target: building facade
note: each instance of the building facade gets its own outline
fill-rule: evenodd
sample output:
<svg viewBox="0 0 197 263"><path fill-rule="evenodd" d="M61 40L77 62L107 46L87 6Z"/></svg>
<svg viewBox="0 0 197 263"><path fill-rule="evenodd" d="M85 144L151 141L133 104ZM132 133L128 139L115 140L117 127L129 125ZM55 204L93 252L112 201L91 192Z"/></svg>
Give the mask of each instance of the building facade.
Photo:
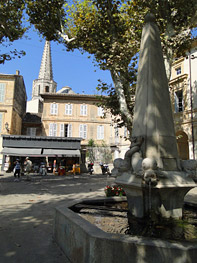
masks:
<svg viewBox="0 0 197 263"><path fill-rule="evenodd" d="M172 102L172 107L174 115L175 132L176 132L178 147L179 155L181 159L197 159L197 41L194 41L191 50L187 52L186 56L175 60L173 64L172 69L171 79L169 83Z"/></svg>
<svg viewBox="0 0 197 263"><path fill-rule="evenodd" d="M43 136L64 137L78 137L82 138L81 144L82 162L84 164L90 161L90 150L94 152L94 160L95 164L99 164L99 162L111 162L116 158L123 157L130 144L128 140L124 140L128 135L127 129L121 128L117 128L113 122L110 114L106 114L104 119L104 113L102 108L97 106L98 100L95 95L75 94L69 87L65 87L59 93L44 94L42 95L43 101L42 126L43 127L42 134Z"/></svg>
<svg viewBox="0 0 197 263"><path fill-rule="evenodd" d="M26 110L26 104L27 98L25 86L24 81L22 76L21 76L19 71L16 71L16 74L10 75L12 74L0 74L0 131L1 135L5 134L10 134L20 135L22 131L22 120L25 114ZM3 160L3 156L1 153L0 158L0 165L2 164ZM0 153L2 149L2 136L1 136L0 149Z"/></svg>

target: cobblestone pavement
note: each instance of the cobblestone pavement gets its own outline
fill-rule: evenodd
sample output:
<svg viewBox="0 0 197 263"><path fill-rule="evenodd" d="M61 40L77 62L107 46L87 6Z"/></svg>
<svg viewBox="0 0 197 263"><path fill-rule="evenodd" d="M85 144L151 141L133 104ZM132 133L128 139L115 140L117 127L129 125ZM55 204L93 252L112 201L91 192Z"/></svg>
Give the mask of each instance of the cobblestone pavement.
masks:
<svg viewBox="0 0 197 263"><path fill-rule="evenodd" d="M79 175L74 178L71 176L53 176L53 175L42 177L32 175L32 181L27 181L23 176L20 182L15 182L12 174L7 174L0 176L0 263L67 263L68 261L53 239L53 230L54 208L67 202L73 200L80 200L86 198L104 197L104 187L108 184L113 184L115 178L107 178L106 175Z"/></svg>

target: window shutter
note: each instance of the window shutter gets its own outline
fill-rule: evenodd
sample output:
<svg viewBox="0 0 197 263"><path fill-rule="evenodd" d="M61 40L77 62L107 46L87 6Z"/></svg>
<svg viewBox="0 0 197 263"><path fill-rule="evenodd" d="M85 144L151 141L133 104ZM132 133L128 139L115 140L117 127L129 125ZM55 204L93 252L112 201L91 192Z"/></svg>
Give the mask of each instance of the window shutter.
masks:
<svg viewBox="0 0 197 263"><path fill-rule="evenodd" d="M87 113L87 105L84 105L84 114L86 117Z"/></svg>
<svg viewBox="0 0 197 263"><path fill-rule="evenodd" d="M79 126L79 137L82 137L83 139L83 128L81 123Z"/></svg>
<svg viewBox="0 0 197 263"><path fill-rule="evenodd" d="M85 104L81 105L80 106L80 115L85 116L87 115L87 105L83 105Z"/></svg>
<svg viewBox="0 0 197 263"><path fill-rule="evenodd" d="M54 114L57 115L58 113L58 104L54 104Z"/></svg>
<svg viewBox="0 0 197 263"><path fill-rule="evenodd" d="M70 104L70 115L72 115L73 104Z"/></svg>
<svg viewBox="0 0 197 263"><path fill-rule="evenodd" d="M50 123L49 126L49 136L53 136L53 123Z"/></svg>
<svg viewBox="0 0 197 263"><path fill-rule="evenodd" d="M64 123L61 123L60 126L60 137L64 137Z"/></svg>
<svg viewBox="0 0 197 263"><path fill-rule="evenodd" d="M87 125L85 124L80 124L79 129L79 137L83 137L81 138L85 139L87 138Z"/></svg>
<svg viewBox="0 0 197 263"><path fill-rule="evenodd" d="M2 121L3 117L2 119L3 116L1 112L0 114L0 132L2 132Z"/></svg>
<svg viewBox="0 0 197 263"><path fill-rule="evenodd" d="M55 104L51 103L50 106L50 114L53 114L53 105Z"/></svg>
<svg viewBox="0 0 197 263"><path fill-rule="evenodd" d="M5 83L0 83L0 102L3 102L4 101L5 93Z"/></svg>
<svg viewBox="0 0 197 263"><path fill-rule="evenodd" d="M66 104L65 107L65 114L68 115L72 115L72 109L73 105L71 104Z"/></svg>
<svg viewBox="0 0 197 263"><path fill-rule="evenodd" d="M57 136L57 124L55 122L53 125L53 136Z"/></svg>
<svg viewBox="0 0 197 263"><path fill-rule="evenodd" d="M69 110L68 106L70 105L66 104L65 105L65 114L68 115L69 115Z"/></svg>
<svg viewBox="0 0 197 263"><path fill-rule="evenodd" d="M68 137L72 137L72 124L68 124Z"/></svg>
<svg viewBox="0 0 197 263"><path fill-rule="evenodd" d="M103 108L102 107L98 107L98 116L103 117L104 115Z"/></svg>
<svg viewBox="0 0 197 263"><path fill-rule="evenodd" d="M100 139L104 139L104 126L100 125L98 126L97 127L97 139L102 140Z"/></svg>
<svg viewBox="0 0 197 263"><path fill-rule="evenodd" d="M103 141L104 137L104 126L101 126L101 138Z"/></svg>
<svg viewBox="0 0 197 263"><path fill-rule="evenodd" d="M84 134L83 138L86 139L87 137L87 125L85 123L83 127L84 127Z"/></svg>
<svg viewBox="0 0 197 263"><path fill-rule="evenodd" d="M80 105L80 115L83 115L83 105Z"/></svg>

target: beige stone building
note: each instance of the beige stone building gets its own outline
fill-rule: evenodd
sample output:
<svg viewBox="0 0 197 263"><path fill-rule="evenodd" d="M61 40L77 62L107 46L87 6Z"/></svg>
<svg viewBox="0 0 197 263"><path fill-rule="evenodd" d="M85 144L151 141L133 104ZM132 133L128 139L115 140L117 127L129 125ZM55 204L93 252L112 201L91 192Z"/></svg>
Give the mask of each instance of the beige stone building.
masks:
<svg viewBox="0 0 197 263"><path fill-rule="evenodd" d="M174 61L172 68L171 80L169 81L172 102L172 106L174 115L175 131L176 131L177 139L179 154L182 159L190 159L197 158L197 41L195 41L192 46L191 50L187 53L186 57L182 57Z"/></svg>
<svg viewBox="0 0 197 263"><path fill-rule="evenodd" d="M23 78L20 74L20 72L16 70L16 74L0 74L0 132L2 136L2 134L13 135L20 135L22 131L22 119L25 114L26 110L26 103L27 99L25 86ZM3 156L4 155L0 154L0 166L3 161ZM0 147L0 153L2 149L2 138L1 136Z"/></svg>
<svg viewBox="0 0 197 263"><path fill-rule="evenodd" d="M102 108L97 106L96 104L98 100L95 95L76 94L68 86L55 93L42 94L43 102L42 125L42 136L65 137L78 137L82 138L81 144L82 162L87 163L89 160L89 156L88 152L90 148L90 141L93 141L95 145L94 151L95 165L102 161L110 163L116 158L123 157L130 144L128 140L124 140L128 135L127 129L121 128L117 128L113 122L110 114L106 114L104 119L104 113Z"/></svg>

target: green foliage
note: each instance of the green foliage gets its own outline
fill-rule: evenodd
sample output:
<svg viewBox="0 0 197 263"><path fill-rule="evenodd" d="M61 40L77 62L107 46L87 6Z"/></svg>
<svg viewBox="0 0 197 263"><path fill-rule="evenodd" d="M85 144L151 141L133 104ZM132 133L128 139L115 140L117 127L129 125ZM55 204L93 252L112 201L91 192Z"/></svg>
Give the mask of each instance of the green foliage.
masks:
<svg viewBox="0 0 197 263"><path fill-rule="evenodd" d="M94 163L96 158L95 154L94 147L96 147L95 143L93 139L90 139L88 142L87 152L86 153L86 157L90 160L88 161Z"/></svg>
<svg viewBox="0 0 197 263"><path fill-rule="evenodd" d="M43 36L49 40L58 40L59 36L58 30L61 31L61 26L63 26L64 20L64 9L62 8L65 2L64 0L5 0L0 0L0 41L1 47L6 47L7 50L11 46L12 42L23 37L25 33L30 26L30 24L35 26L35 27ZM3 63L16 57L20 57L26 53L23 50L19 51L15 49L8 51L5 54L0 48L0 63Z"/></svg>
<svg viewBox="0 0 197 263"><path fill-rule="evenodd" d="M0 3L0 45L6 48L10 46L13 41L18 39L22 37L25 32L27 28L24 26L22 21L23 17L23 11L25 7L25 1L23 0L2 0ZM0 64L5 62L6 60L10 60L16 56L20 57L26 53L23 51L18 51L14 49L3 54L0 54Z"/></svg>
<svg viewBox="0 0 197 263"><path fill-rule="evenodd" d="M58 30L59 31L61 31L61 28L64 24L64 18L65 14L64 11L63 6L65 2L64 0L41 0L43 1L35 0L26 0L27 4L27 8L26 10L29 17L29 22L34 25L37 30L48 40L58 40L59 36Z"/></svg>
<svg viewBox="0 0 197 263"><path fill-rule="evenodd" d="M95 147L96 145L95 146L95 141L92 139L91 138L88 142L88 146L91 147Z"/></svg>
<svg viewBox="0 0 197 263"><path fill-rule="evenodd" d="M114 86L100 81L98 85L97 90L109 96L109 97L99 96L100 104L114 115L118 126L126 125L129 131L131 131L135 89L136 79L136 70L142 27L143 27L145 14L150 11L154 13L160 30L164 54L167 59L169 65L171 65L174 54L181 55L190 46L191 40L190 28L195 27L196 15L195 0L188 1L184 0L152 0L148 1L144 0L123 1L113 0L98 0L96 1L87 0L83 1L72 1L71 5L66 4L66 15L67 13L65 33L74 38L74 41L65 44L69 50L78 49L83 52L85 51L94 56L94 63L103 70L109 70L111 74Z"/></svg>

